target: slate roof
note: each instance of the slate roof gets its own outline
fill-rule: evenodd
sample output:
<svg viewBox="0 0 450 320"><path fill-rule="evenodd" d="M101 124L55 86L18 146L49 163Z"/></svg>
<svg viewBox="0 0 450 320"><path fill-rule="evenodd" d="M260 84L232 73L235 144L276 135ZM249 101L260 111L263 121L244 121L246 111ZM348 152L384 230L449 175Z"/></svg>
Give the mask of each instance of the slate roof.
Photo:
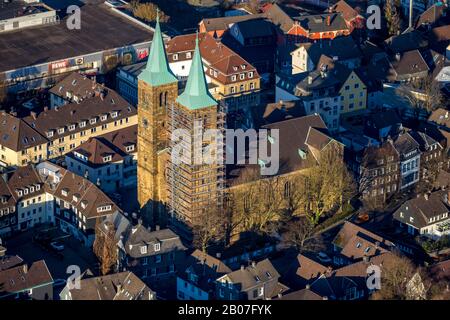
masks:
<svg viewBox="0 0 450 320"><path fill-rule="evenodd" d="M156 297L156 293L151 290L148 286L133 273L129 271L122 272L103 276L80 279L80 289L73 289L69 290L70 294L72 300L154 300Z"/></svg>
<svg viewBox="0 0 450 320"><path fill-rule="evenodd" d="M419 145L412 137L408 132L400 134L395 140L394 138L394 145L396 149L402 157L407 154L415 150L419 149Z"/></svg>
<svg viewBox="0 0 450 320"><path fill-rule="evenodd" d="M263 17L265 16L261 14L252 14L250 15L232 16L226 17L212 18L208 19L204 19L200 22L204 25L207 32L226 30L230 27L230 25L234 24L238 22L256 19Z"/></svg>
<svg viewBox="0 0 450 320"><path fill-rule="evenodd" d="M332 39L325 39L312 43L302 43L298 44L298 47L304 47L308 53L308 56L316 66L322 55L328 56L330 58L336 57L338 61L353 59L362 57L362 53L360 49L355 42L352 37L348 36L339 37ZM293 50L295 51L299 49Z"/></svg>
<svg viewBox="0 0 450 320"><path fill-rule="evenodd" d="M413 50L411 51L406 51L402 53L399 60L395 59L391 62L392 66L395 71L397 78L392 80L398 79L403 76L409 77L412 76L416 76L420 73L426 73L430 70L427 64L419 50Z"/></svg>
<svg viewBox="0 0 450 320"><path fill-rule="evenodd" d="M48 140L40 133L29 125L23 120L7 113L1 110L0 115L0 144L14 151L18 151L30 148L44 143Z"/></svg>
<svg viewBox="0 0 450 320"><path fill-rule="evenodd" d="M44 260L40 260L35 262L28 268L26 264L17 266L1 271L0 272L0 296L4 296L21 292L48 284L49 285L53 284L53 279Z"/></svg>
<svg viewBox="0 0 450 320"><path fill-rule="evenodd" d="M251 20L247 20L236 23L235 27L239 28L239 30L245 40L247 38L264 37L268 37L276 35L272 23L264 19L253 19Z"/></svg>
<svg viewBox="0 0 450 320"><path fill-rule="evenodd" d="M345 1L344 0L340 0L330 8L334 12L340 12L345 20L349 22L360 16L359 12L356 10Z"/></svg>
<svg viewBox="0 0 450 320"><path fill-rule="evenodd" d="M94 166L101 166L105 164L104 157L109 155L113 158L106 163L122 161L126 156L137 152L137 125L135 125L99 136L89 138L88 140L73 150L67 155L76 159L78 159L75 153L81 154L87 157L87 161ZM127 151L126 146L133 146L132 151Z"/></svg>
<svg viewBox="0 0 450 320"><path fill-rule="evenodd" d="M332 243L341 249L341 254L350 259L355 261L366 257L375 256L388 251L394 247L394 245L391 241L387 240L380 236L351 222L346 221L334 239Z"/></svg>
<svg viewBox="0 0 450 320"><path fill-rule="evenodd" d="M307 15L296 17L295 19L301 27L310 33L316 33L345 30L349 29L341 13L321 13L323 14L311 15Z"/></svg>
<svg viewBox="0 0 450 320"><path fill-rule="evenodd" d="M22 264L24 260L17 255L13 256L7 255L5 256L0 257L0 272Z"/></svg>
<svg viewBox="0 0 450 320"><path fill-rule="evenodd" d="M245 268L237 270L233 272L229 273L222 277L223 278L227 279L234 284L240 285L240 291L245 291L255 286L260 283L264 283L273 279L278 279L280 276L276 269L274 268L269 259L265 259L255 264L255 266L252 265Z"/></svg>
<svg viewBox="0 0 450 320"><path fill-rule="evenodd" d="M308 154L308 146L306 142L310 126L311 127L322 130L326 135L327 131L326 126L322 119L319 115L315 114L297 118L291 119L263 126L263 128L270 129L279 129L279 139L281 142L279 146L280 164L280 171L283 173L294 171L309 165L307 159L302 159L299 153L299 149ZM311 140L310 143L314 143Z"/></svg>
<svg viewBox="0 0 450 320"><path fill-rule="evenodd" d="M393 36L389 38L384 41L386 47L393 53L399 53L414 50L425 47L429 44L421 32L415 30L409 32L403 33L399 35Z"/></svg>
<svg viewBox="0 0 450 320"><path fill-rule="evenodd" d="M95 89L104 87L100 84L96 83L96 81L90 79L84 75L77 72L72 72L67 76L63 79L54 85L49 91L51 93L64 99L69 100L67 93L71 94L71 95L86 99L92 97L95 93Z"/></svg>
<svg viewBox="0 0 450 320"><path fill-rule="evenodd" d="M138 258L148 256L165 253L177 250L186 250L186 247L182 243L178 235L169 229L163 229L154 231L150 231L142 225L139 224L133 227L128 228L122 241L125 252L130 256L134 258ZM160 251L154 251L154 244L158 243L160 244ZM142 245L147 247L146 253L141 253L141 249Z"/></svg>
<svg viewBox="0 0 450 320"><path fill-rule="evenodd" d="M430 223L428 219L438 216L442 216L442 214L450 212L450 205L447 190L439 190L441 191L436 191L428 195L428 201L425 195L419 195L415 198L409 200L402 204L400 208L396 210L393 216L398 221L413 225L418 228L426 227L427 225L436 223L437 221ZM409 217L413 217L414 221L410 221ZM399 216L402 211L403 213L403 217Z"/></svg>
<svg viewBox="0 0 450 320"><path fill-rule="evenodd" d="M306 288L304 289L299 290L292 292L290 292L284 295L283 295L279 298L275 298L275 300L324 300L324 298L319 295L311 290Z"/></svg>

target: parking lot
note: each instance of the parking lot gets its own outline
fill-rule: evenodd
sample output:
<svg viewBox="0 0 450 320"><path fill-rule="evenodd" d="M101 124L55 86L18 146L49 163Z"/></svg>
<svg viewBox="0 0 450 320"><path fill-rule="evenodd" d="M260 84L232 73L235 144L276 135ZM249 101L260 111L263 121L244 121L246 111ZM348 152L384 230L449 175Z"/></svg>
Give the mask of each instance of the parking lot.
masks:
<svg viewBox="0 0 450 320"><path fill-rule="evenodd" d="M29 264L39 260L44 259L55 282L54 293L54 298L57 299L60 291L64 288L65 280L71 275L66 273L67 267L71 265L78 265L82 273L89 268L95 275L98 270L98 263L96 258L89 248L84 247L77 241L69 237L57 240L64 245L64 249L59 252L56 250L48 248L34 241L32 236L36 234L36 230L30 230L16 235L6 241L7 253L11 255L19 255L25 262ZM58 237L63 233L58 230L52 230L51 235Z"/></svg>

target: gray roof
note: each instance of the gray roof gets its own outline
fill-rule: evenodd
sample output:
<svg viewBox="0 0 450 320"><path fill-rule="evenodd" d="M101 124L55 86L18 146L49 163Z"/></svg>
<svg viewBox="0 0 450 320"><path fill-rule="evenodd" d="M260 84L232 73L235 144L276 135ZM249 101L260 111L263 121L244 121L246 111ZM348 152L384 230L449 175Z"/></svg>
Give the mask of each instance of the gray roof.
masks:
<svg viewBox="0 0 450 320"><path fill-rule="evenodd" d="M394 141L394 145L396 149L400 154L400 155L404 155L419 149L419 145L412 137L409 133L401 133Z"/></svg>
<svg viewBox="0 0 450 320"><path fill-rule="evenodd" d="M411 199L402 204L400 208L396 210L393 216L398 221L412 225L418 228L424 227L430 224L436 223L437 221L430 223L428 219L438 216L442 216L442 214L450 212L449 194L447 190L440 190L427 195L420 195L416 198ZM413 221L410 220L412 216ZM403 218L401 215L402 212Z"/></svg>
<svg viewBox="0 0 450 320"><path fill-rule="evenodd" d="M237 270L226 275L224 277L230 281L234 284L240 284L240 291L245 291L252 288L257 285L265 282L270 281L275 278L278 279L280 276L276 269L273 266L269 259L266 259L255 264L242 269Z"/></svg>
<svg viewBox="0 0 450 320"><path fill-rule="evenodd" d="M132 257L136 258L161 254L178 250L186 250L186 247L182 243L179 236L169 229L164 229L153 231L151 231L140 224L128 229L124 235L123 244L126 253ZM160 251L155 251L154 245L158 243L160 244ZM141 247L146 245L147 249L146 253L141 253Z"/></svg>
<svg viewBox="0 0 450 320"><path fill-rule="evenodd" d="M99 277L95 277L80 279L80 289L73 289L69 290L70 294L72 300L155 300L156 294L152 290L133 273L129 271Z"/></svg>

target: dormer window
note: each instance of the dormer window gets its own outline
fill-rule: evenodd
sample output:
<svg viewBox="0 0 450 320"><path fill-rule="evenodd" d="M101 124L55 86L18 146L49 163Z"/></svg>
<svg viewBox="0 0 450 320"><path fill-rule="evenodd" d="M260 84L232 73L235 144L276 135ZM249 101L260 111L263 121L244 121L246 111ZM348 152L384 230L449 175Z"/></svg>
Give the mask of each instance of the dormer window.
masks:
<svg viewBox="0 0 450 320"><path fill-rule="evenodd" d="M248 74L248 78L252 78L253 76L253 72L249 72Z"/></svg>
<svg viewBox="0 0 450 320"><path fill-rule="evenodd" d="M237 71L238 69L237 65L236 67L235 65L233 68L234 71Z"/></svg>
<svg viewBox="0 0 450 320"><path fill-rule="evenodd" d="M16 191L18 196L21 197L23 195L23 191L19 189L17 190Z"/></svg>
<svg viewBox="0 0 450 320"><path fill-rule="evenodd" d="M147 254L147 246L141 246L140 249L140 253L143 254Z"/></svg>
<svg viewBox="0 0 450 320"><path fill-rule="evenodd" d="M240 80L244 80L245 78L245 74L240 74Z"/></svg>
<svg viewBox="0 0 450 320"><path fill-rule="evenodd" d="M134 145L128 145L130 146L126 146L126 150L127 152L131 152L134 151L135 147Z"/></svg>
<svg viewBox="0 0 450 320"><path fill-rule="evenodd" d="M65 130L65 128L63 127L59 128L58 129L58 134L63 134Z"/></svg>
<svg viewBox="0 0 450 320"><path fill-rule="evenodd" d="M105 114L100 117L101 121L106 121L107 119L107 115Z"/></svg>
<svg viewBox="0 0 450 320"><path fill-rule="evenodd" d="M190 59L191 57L191 52L187 52L186 54L186 58Z"/></svg>
<svg viewBox="0 0 450 320"><path fill-rule="evenodd" d="M50 130L46 133L47 135L47 137L53 137L54 132L52 131L54 130Z"/></svg>
<svg viewBox="0 0 450 320"><path fill-rule="evenodd" d="M28 188L24 188L23 193L25 195L27 195L29 192Z"/></svg>
<svg viewBox="0 0 450 320"><path fill-rule="evenodd" d="M236 75L232 75L231 79L232 81L236 81Z"/></svg>
<svg viewBox="0 0 450 320"><path fill-rule="evenodd" d="M90 124L95 124L97 120L96 118L91 118L90 120Z"/></svg>
<svg viewBox="0 0 450 320"><path fill-rule="evenodd" d="M160 243L156 243L155 245L154 243L154 251L157 252L161 250L161 246Z"/></svg>
<svg viewBox="0 0 450 320"><path fill-rule="evenodd" d="M109 211L113 208L112 207L111 205L104 205L102 206L101 206L97 208L97 212L104 212Z"/></svg>
<svg viewBox="0 0 450 320"><path fill-rule="evenodd" d="M78 194L74 194L73 197L73 201L78 202L79 200L79 195Z"/></svg>
<svg viewBox="0 0 450 320"><path fill-rule="evenodd" d="M65 188L61 190L61 194L64 196L68 196L68 189Z"/></svg>
<svg viewBox="0 0 450 320"><path fill-rule="evenodd" d="M79 126L82 128L86 126L86 121L81 121L83 122L80 122Z"/></svg>
<svg viewBox="0 0 450 320"><path fill-rule="evenodd" d="M32 193L36 190L34 190L34 186L30 186L30 193Z"/></svg>
<svg viewBox="0 0 450 320"><path fill-rule="evenodd" d="M110 155L106 156L103 157L103 162L108 162L112 160L112 156Z"/></svg>
<svg viewBox="0 0 450 320"><path fill-rule="evenodd" d="M71 124L71 126L70 124L68 128L69 130L70 131L76 130L75 129L76 125L75 124Z"/></svg>
<svg viewBox="0 0 450 320"><path fill-rule="evenodd" d="M118 112L117 111L113 111L111 114L112 119L113 118L116 118L118 116Z"/></svg>
<svg viewBox="0 0 450 320"><path fill-rule="evenodd" d="M178 60L178 54L173 54L173 59L174 61Z"/></svg>
<svg viewBox="0 0 450 320"><path fill-rule="evenodd" d="M85 200L84 199L81 203L81 207L84 209L86 209L88 202Z"/></svg>
<svg viewBox="0 0 450 320"><path fill-rule="evenodd" d="M246 65L244 64L242 64L241 67L242 69L246 69Z"/></svg>

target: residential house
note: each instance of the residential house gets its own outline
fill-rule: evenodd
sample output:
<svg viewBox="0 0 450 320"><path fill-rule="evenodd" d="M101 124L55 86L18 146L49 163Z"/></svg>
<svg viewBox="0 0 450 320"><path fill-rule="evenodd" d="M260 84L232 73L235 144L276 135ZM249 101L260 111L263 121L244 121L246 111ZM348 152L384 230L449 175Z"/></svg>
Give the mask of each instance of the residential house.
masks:
<svg viewBox="0 0 450 320"><path fill-rule="evenodd" d="M275 300L297 300L295 301L302 300L314 300L318 301L323 300L327 300L327 298L326 297L322 297L316 293L312 291L308 287L303 289L291 292L285 294L280 297L275 298Z"/></svg>
<svg viewBox="0 0 450 320"><path fill-rule="evenodd" d="M98 219L102 219L120 211L116 204L94 184L88 180L50 162L44 162L37 165L36 168L43 183L43 188L45 192L42 193L46 205L45 210L47 215L51 216L56 225L62 230L80 241L86 246L91 246L94 240L96 227Z"/></svg>
<svg viewBox="0 0 450 320"><path fill-rule="evenodd" d="M89 276L88 272L84 272L77 280L79 281L79 288L71 288L68 283L59 295L61 300L138 300L143 301L152 300L156 300L156 293L150 289L147 285L132 272L128 271L116 273L97 277Z"/></svg>
<svg viewBox="0 0 450 320"><path fill-rule="evenodd" d="M17 204L15 193L10 190L7 182L8 174L2 174L2 179L0 179L0 236L6 236L10 235L17 228L17 224L18 218L16 208L16 202Z"/></svg>
<svg viewBox="0 0 450 320"><path fill-rule="evenodd" d="M300 44L291 52L292 66L292 74L302 73L303 72L312 71L318 67L320 58L324 55L332 59L335 63L337 62L344 65L350 69L354 69L360 66L361 63L362 53L360 49L355 42L352 37L339 37L335 39L318 41L313 43L304 43Z"/></svg>
<svg viewBox="0 0 450 320"><path fill-rule="evenodd" d="M421 165L421 173L420 175L423 180L430 178L431 170L439 171L444 167L445 155L444 148L439 142L435 140L430 136L423 132L415 131L408 132L419 145L421 153L421 157L420 161Z"/></svg>
<svg viewBox="0 0 450 320"><path fill-rule="evenodd" d="M405 202L394 212L393 216L394 220L398 222L401 228L406 227L408 232L413 235L421 235L435 239L439 238L442 236L450 234L450 219L449 215L450 211L450 203L448 190L439 190L430 194L428 193L418 196Z"/></svg>
<svg viewBox="0 0 450 320"><path fill-rule="evenodd" d="M366 148L356 156L356 164L355 169L360 191L363 197L367 201L385 201L399 190L401 177L400 172L400 157L391 139L378 146L370 146Z"/></svg>
<svg viewBox="0 0 450 320"><path fill-rule="evenodd" d="M220 277L216 281L216 298L219 300L266 300L271 299L288 290L289 289L278 281L280 276L276 269L275 269L268 258L257 263L253 261L250 266L245 267L243 266L238 270L232 272Z"/></svg>
<svg viewBox="0 0 450 320"><path fill-rule="evenodd" d="M216 100L222 100L230 110L243 108L259 104L259 96L257 93L260 89L260 76L256 68L242 56L238 54L227 46L206 33L199 35L199 47L204 65L206 80L211 86L209 91ZM195 34L189 34L172 38L167 44L167 55L170 68L174 74L184 79L188 76L192 62L196 38Z"/></svg>
<svg viewBox="0 0 450 320"><path fill-rule="evenodd" d="M104 192L111 193L119 191L122 188L130 187L136 185L137 176L137 126L131 126L126 128L115 131L99 136L90 138L65 156L65 160L67 168L78 175L83 176L93 183L96 183Z"/></svg>
<svg viewBox="0 0 450 320"><path fill-rule="evenodd" d="M46 200L44 185L35 167L28 165L24 167L19 167L15 170L9 173L4 174L7 179L7 183L10 190L15 193L15 202L17 206L17 230L26 230L40 224L53 222L53 213L46 210Z"/></svg>
<svg viewBox="0 0 450 320"><path fill-rule="evenodd" d="M396 258L391 252L385 252L375 256L366 257L361 261L350 264L323 275L310 285L310 290L320 296L325 297L329 300L360 300L367 299L376 289L375 287L371 288L367 286L367 279L374 274L376 267L380 269L382 275L383 270L389 270L392 266Z"/></svg>
<svg viewBox="0 0 450 320"><path fill-rule="evenodd" d="M119 235L118 250L119 250L118 259L118 270L130 270L147 283L154 285L165 281L168 279L175 279L175 274L183 267L186 257L186 248L182 243L179 236L169 229L159 229L159 227L152 231L148 229L139 222L133 226L130 222L125 230ZM107 219L101 227L105 229L115 224L108 224L108 222L114 221L112 215L111 220Z"/></svg>
<svg viewBox="0 0 450 320"><path fill-rule="evenodd" d="M44 260L40 260L33 263L29 266L26 264L22 264L5 269L0 271L0 299L18 299L41 300L53 300L53 279Z"/></svg>
<svg viewBox="0 0 450 320"><path fill-rule="evenodd" d="M94 96L97 90L102 90L103 86L90 79L84 75L77 72L72 72L63 79L57 83L49 90L50 98L50 108L53 109L59 106L62 106L69 103L79 103L84 100L90 98Z"/></svg>
<svg viewBox="0 0 450 320"><path fill-rule="evenodd" d="M351 222L346 221L332 242L335 255L333 257L333 261L335 265L340 266L351 264L363 260L364 258L377 256L381 254L392 250L395 246L395 244L374 233Z"/></svg>
<svg viewBox="0 0 450 320"><path fill-rule="evenodd" d="M184 271L180 272L177 278L177 298L180 300L213 300L215 297L215 280L224 275L232 272L232 270L220 260L196 249L188 258L186 262L186 267Z"/></svg>
<svg viewBox="0 0 450 320"><path fill-rule="evenodd" d="M364 134L370 137L379 141L383 141L390 137L394 137L398 135L403 129L402 121L398 113L395 109L388 109L386 110L381 110L370 114L365 118Z"/></svg>
<svg viewBox="0 0 450 320"><path fill-rule="evenodd" d="M348 26L350 33L355 29L361 29L365 27L366 23L365 17L361 13L362 7L358 10L345 1L341 0L331 6L330 11L333 12L341 13L343 18Z"/></svg>
<svg viewBox="0 0 450 320"><path fill-rule="evenodd" d="M101 88L96 91L95 95L77 102L68 103L50 110L46 108L41 112L31 112L29 116L21 117L14 114L0 113L0 158L2 166L23 166L29 163L36 163L48 159L56 158L63 155L77 147L88 138L137 124L137 110L126 101L118 94L111 89Z"/></svg>
<svg viewBox="0 0 450 320"><path fill-rule="evenodd" d="M236 23L249 20L258 19L265 16L261 14L253 14L249 15L241 15L224 17L214 18L210 18L201 20L199 24L199 33L207 33L212 36L222 37L225 32L232 26Z"/></svg>
<svg viewBox="0 0 450 320"><path fill-rule="evenodd" d="M420 177L420 169L421 165L420 161L421 155L420 146L413 138L410 133L406 132L398 135L394 140L394 146L399 154L400 160L399 168L400 166L400 189L404 189L411 186L415 184L419 181Z"/></svg>

